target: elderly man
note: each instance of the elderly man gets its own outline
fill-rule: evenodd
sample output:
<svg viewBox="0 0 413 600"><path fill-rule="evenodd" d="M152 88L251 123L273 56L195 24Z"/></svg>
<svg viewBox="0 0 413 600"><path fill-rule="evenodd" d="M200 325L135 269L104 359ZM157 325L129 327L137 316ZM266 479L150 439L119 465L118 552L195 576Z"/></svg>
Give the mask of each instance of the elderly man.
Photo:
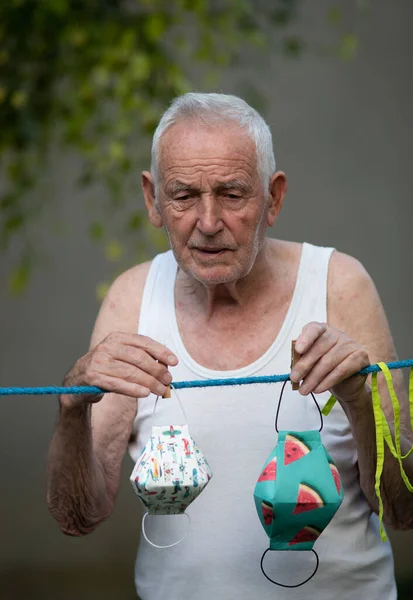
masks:
<svg viewBox="0 0 413 600"><path fill-rule="evenodd" d="M267 375L289 371L291 339L300 355L290 379L301 384L297 393L287 386L280 417L283 429L319 429L319 415L308 395L313 391L322 407L332 392L339 400L323 425L322 440L339 469L344 487L344 502L316 544L321 564L314 579L294 591L277 588L263 577L258 562L268 542L255 512L253 490L264 461L275 444L274 418L279 385L224 387L185 390L179 395L192 433L215 473L208 487L187 510L192 519L190 533L178 547L159 551L142 538L136 563L136 589L142 600L270 599L295 598L392 600L396 598L391 547L380 540L375 489L375 432L370 387L364 376L350 376L371 362L395 360L396 355L385 314L373 282L358 261L333 249L268 238L265 231L276 223L287 187L285 173L275 170L271 133L259 114L239 98L218 94L187 94L175 100L163 116L154 135L151 172L142 172L142 187L151 224L166 228L171 250L122 274L113 284L98 315L89 350L66 376L65 385L96 385L110 392L102 396L61 396L60 416L50 449L48 503L64 534L80 536L91 532L112 513L119 487L122 459L128 448L135 461L149 437L155 396L163 396L173 378L179 380ZM413 526L413 502L400 477L398 463L386 455L382 484L386 524L404 530ZM267 571L286 584L294 584L308 576L313 567L311 553L289 552L268 554ZM179 539L182 517L152 517L150 536L159 543ZM174 397L158 402L156 417L158 424L183 422L181 410ZM405 451L411 438L406 397L400 378L395 381L402 404L402 445ZM391 420L391 403L383 391L386 415ZM412 474L412 457L405 461L406 473Z"/></svg>

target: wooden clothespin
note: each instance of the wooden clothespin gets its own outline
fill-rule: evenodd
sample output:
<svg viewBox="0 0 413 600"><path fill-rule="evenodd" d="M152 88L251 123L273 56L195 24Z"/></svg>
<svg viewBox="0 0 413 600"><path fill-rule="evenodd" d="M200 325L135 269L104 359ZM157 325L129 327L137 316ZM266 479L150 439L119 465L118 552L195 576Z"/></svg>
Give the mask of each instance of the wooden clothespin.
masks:
<svg viewBox="0 0 413 600"><path fill-rule="evenodd" d="M293 340L291 346L291 370L293 369L296 363L299 359L300 358L300 354L295 350L295 346L296 340ZM295 382L292 381L292 390L297 391L299 388L299 383Z"/></svg>

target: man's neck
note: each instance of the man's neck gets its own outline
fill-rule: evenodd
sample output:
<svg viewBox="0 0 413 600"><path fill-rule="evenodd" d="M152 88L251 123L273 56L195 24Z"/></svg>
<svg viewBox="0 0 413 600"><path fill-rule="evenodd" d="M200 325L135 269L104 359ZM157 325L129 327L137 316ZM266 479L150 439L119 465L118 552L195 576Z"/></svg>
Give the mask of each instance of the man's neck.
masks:
<svg viewBox="0 0 413 600"><path fill-rule="evenodd" d="M255 304L257 300L265 295L265 291L271 287L273 290L276 272L274 268L276 251L276 240L266 239L258 254L252 269L244 278L228 283L212 285L206 285L180 270L178 271L177 282L180 288L180 292L185 296L192 296L203 315L208 321L218 313L229 310L238 310L243 311Z"/></svg>

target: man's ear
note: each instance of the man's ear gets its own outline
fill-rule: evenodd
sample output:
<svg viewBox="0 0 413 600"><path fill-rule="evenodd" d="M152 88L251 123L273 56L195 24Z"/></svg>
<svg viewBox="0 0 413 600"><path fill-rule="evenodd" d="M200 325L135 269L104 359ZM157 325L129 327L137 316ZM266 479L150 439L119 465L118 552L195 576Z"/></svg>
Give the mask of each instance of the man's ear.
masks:
<svg viewBox="0 0 413 600"><path fill-rule="evenodd" d="M151 173L147 171L143 171L141 177L141 183L143 191L145 203L147 210L149 219L152 225L160 229L163 225L161 215L157 206L155 195L155 187Z"/></svg>
<svg viewBox="0 0 413 600"><path fill-rule="evenodd" d="M281 171L277 171L271 178L269 186L269 192L270 196L269 201L267 219L267 223L269 227L273 226L281 210L288 185L286 175Z"/></svg>

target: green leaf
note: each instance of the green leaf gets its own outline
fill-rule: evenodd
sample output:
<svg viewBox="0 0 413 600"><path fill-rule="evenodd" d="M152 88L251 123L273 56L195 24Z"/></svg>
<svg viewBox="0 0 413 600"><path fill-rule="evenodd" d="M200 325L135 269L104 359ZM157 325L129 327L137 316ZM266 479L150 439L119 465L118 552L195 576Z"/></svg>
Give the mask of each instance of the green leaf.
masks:
<svg viewBox="0 0 413 600"><path fill-rule="evenodd" d="M271 19L274 24L278 26L284 26L289 22L291 18L291 14L289 9L284 8L275 9L271 16Z"/></svg>
<svg viewBox="0 0 413 600"><path fill-rule="evenodd" d="M136 54L132 57L131 57L129 66L133 79L136 81L144 80L149 75L151 66L150 61L147 55L140 53L141 54Z"/></svg>
<svg viewBox="0 0 413 600"><path fill-rule="evenodd" d="M336 25L340 23L342 20L343 16L343 12L341 8L337 6L329 8L327 15L328 19L328 20L332 25Z"/></svg>
<svg viewBox="0 0 413 600"><path fill-rule="evenodd" d="M91 75L92 80L95 85L102 89L107 87L110 82L111 76L109 69L102 65L98 65L94 70Z"/></svg>
<svg viewBox="0 0 413 600"><path fill-rule="evenodd" d="M111 240L106 246L106 256L109 261L114 262L119 261L122 257L124 253L124 249L120 242L116 240Z"/></svg>
<svg viewBox="0 0 413 600"><path fill-rule="evenodd" d="M158 42L161 38L165 32L167 26L167 22L166 15L161 13L155 13L147 17L144 30L147 38L154 42Z"/></svg>
<svg viewBox="0 0 413 600"><path fill-rule="evenodd" d="M287 38L284 42L284 51L286 55L291 57L296 58L302 54L303 48L303 44L300 39L291 37L292 38Z"/></svg>
<svg viewBox="0 0 413 600"><path fill-rule="evenodd" d="M110 158L114 161L119 161L124 157L125 153L125 148L123 144L119 141L114 140L110 143L109 150L109 154Z"/></svg>
<svg viewBox="0 0 413 600"><path fill-rule="evenodd" d="M21 90L16 90L11 96L10 102L13 107L17 109L19 109L25 106L27 102L27 95L25 91Z"/></svg>
<svg viewBox="0 0 413 600"><path fill-rule="evenodd" d="M79 48L85 45L87 40L87 35L85 31L75 26L71 32L70 35L70 41L73 46Z"/></svg>
<svg viewBox="0 0 413 600"><path fill-rule="evenodd" d="M130 216L127 222L127 226L126 227L127 231L136 231L141 227L144 220L143 215L140 213L135 213L131 215Z"/></svg>
<svg viewBox="0 0 413 600"><path fill-rule="evenodd" d="M104 227L102 223L98 222L95 222L91 224L89 229L89 233L91 237L94 241L101 241L104 236Z"/></svg>
<svg viewBox="0 0 413 600"><path fill-rule="evenodd" d="M8 62L9 58L9 53L5 50L0 50L0 66L2 66Z"/></svg>
<svg viewBox="0 0 413 600"><path fill-rule="evenodd" d="M110 282L106 281L97 284L96 287L95 291L96 297L98 301L102 302L110 288Z"/></svg>
<svg viewBox="0 0 413 600"><path fill-rule="evenodd" d="M350 33L345 35L342 39L339 51L340 58L345 61L349 61L355 59L357 55L358 49L358 40L355 34Z"/></svg>
<svg viewBox="0 0 413 600"><path fill-rule="evenodd" d="M28 261L25 260L12 270L12 271L9 277L8 286L10 292L14 295L20 294L25 291L29 282L30 276L30 265Z"/></svg>
<svg viewBox="0 0 413 600"><path fill-rule="evenodd" d="M5 232L9 235L16 232L22 228L24 224L25 220L23 214L15 213L17 214L13 214L5 219L4 228Z"/></svg>

